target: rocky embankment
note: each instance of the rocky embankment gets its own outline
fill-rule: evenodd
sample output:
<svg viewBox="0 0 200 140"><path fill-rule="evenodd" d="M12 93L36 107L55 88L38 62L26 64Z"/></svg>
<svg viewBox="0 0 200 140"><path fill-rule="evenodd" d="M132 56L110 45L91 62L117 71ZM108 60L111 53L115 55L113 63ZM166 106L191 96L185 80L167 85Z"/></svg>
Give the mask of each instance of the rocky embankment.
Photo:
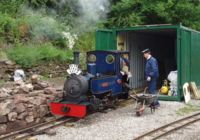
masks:
<svg viewBox="0 0 200 140"><path fill-rule="evenodd" d="M21 66L14 64L16 63L9 61L11 60L0 60L0 80L9 81L11 80L13 75L14 75L14 71L17 69L22 69L24 70L27 77L29 77L34 74L42 75L48 77L52 78L53 77L65 77L67 74L66 69L67 71L68 64L63 64L49 63L45 63L41 65L35 66L31 68L25 68L27 69L20 67Z"/></svg>
<svg viewBox="0 0 200 140"><path fill-rule="evenodd" d="M30 81L25 82L21 81L13 82L11 86L9 87L4 87L0 88L0 134L1 134L14 130L26 127L27 126L44 121L46 117L45 116L49 114L50 114L49 106L48 106L50 102L57 99L61 99L62 95L62 91L55 88L51 86L46 82L40 81L38 77L38 75L33 75Z"/></svg>

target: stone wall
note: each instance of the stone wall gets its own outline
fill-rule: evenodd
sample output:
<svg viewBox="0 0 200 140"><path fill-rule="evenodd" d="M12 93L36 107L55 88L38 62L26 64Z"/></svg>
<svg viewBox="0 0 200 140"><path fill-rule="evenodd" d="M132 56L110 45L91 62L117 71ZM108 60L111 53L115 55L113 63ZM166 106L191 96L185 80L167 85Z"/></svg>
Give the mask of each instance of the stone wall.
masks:
<svg viewBox="0 0 200 140"><path fill-rule="evenodd" d="M48 106L51 101L56 100L60 100L62 97L62 91L50 86L47 82L38 81L37 76L33 76L32 78L32 82L28 82L24 83L25 82L20 81L13 83L13 86L9 88L0 88L0 134L26 127L27 126L44 121L46 115L50 114L49 106Z"/></svg>

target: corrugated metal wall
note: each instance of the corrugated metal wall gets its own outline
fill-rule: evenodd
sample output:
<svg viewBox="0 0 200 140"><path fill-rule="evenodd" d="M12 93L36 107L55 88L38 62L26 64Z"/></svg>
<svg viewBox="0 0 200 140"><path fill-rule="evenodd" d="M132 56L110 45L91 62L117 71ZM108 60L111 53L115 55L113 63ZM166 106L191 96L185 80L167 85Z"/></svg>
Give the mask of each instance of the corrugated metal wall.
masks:
<svg viewBox="0 0 200 140"><path fill-rule="evenodd" d="M160 72L160 76L159 83L161 84L163 79L167 78L168 73L173 70L176 70L177 66L176 65L176 51L175 43L176 39L172 37L167 38L166 36L152 35L144 33L131 32L127 32L126 35L127 40L126 41L127 48L130 52L130 66L131 72L133 76L130 82L132 88L138 88L146 86L146 83L144 75L145 64L145 60L141 51L146 48L150 48L154 57L157 58L159 64Z"/></svg>
<svg viewBox="0 0 200 140"><path fill-rule="evenodd" d="M127 43L128 49L130 52L130 67L132 75L133 76L130 82L131 86L131 87L136 88L143 87L145 83L144 78L144 62L145 64L144 60L143 56L142 56L139 44L140 44L136 34L132 32L128 32L130 33L127 33Z"/></svg>

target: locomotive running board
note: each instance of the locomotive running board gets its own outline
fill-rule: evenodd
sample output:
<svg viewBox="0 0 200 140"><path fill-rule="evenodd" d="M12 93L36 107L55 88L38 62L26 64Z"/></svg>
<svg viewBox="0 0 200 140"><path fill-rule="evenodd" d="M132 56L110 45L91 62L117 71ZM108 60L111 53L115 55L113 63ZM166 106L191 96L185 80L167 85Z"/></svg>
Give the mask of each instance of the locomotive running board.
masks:
<svg viewBox="0 0 200 140"><path fill-rule="evenodd" d="M82 118L86 116L87 112L87 107L86 105L78 104L71 104L61 103L55 102L51 102L50 105L51 113L55 115L67 116L72 117Z"/></svg>

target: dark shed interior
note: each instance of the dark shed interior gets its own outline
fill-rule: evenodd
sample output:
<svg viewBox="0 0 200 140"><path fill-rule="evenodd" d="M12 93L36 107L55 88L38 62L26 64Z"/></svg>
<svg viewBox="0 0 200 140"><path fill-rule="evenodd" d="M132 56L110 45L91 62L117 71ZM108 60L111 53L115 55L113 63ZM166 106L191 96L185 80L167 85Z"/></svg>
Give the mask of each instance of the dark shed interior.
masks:
<svg viewBox="0 0 200 140"><path fill-rule="evenodd" d="M146 82L144 76L145 58L144 60L143 55L141 52L143 49L148 48L150 49L153 56L157 59L159 67L159 74L160 74L158 82L158 86L159 88L162 84L163 80L167 78L168 74L172 71L177 70L177 46L176 48L177 40L177 33L175 29L154 29L150 30L145 30L125 31L121 32L124 36L125 40L125 44L131 55L130 56L131 61L130 62L131 72L133 76L131 80L131 86L134 88L138 88L146 86Z"/></svg>

